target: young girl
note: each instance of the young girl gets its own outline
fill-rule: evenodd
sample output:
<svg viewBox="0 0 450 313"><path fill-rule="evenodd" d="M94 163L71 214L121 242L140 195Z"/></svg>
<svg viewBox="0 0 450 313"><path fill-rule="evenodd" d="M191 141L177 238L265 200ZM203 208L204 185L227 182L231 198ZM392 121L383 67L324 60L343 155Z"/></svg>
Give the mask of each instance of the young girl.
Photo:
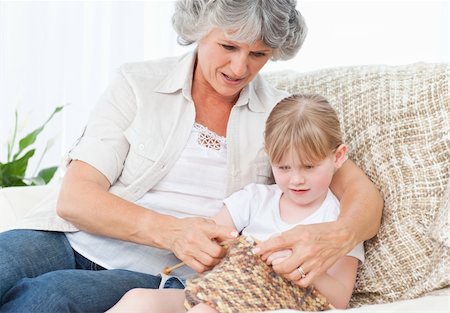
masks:
<svg viewBox="0 0 450 313"><path fill-rule="evenodd" d="M251 184L224 200L224 207L213 219L218 224L232 226L242 235L251 236L258 240L264 240L300 224L324 223L336 220L339 214L339 202L329 188L333 175L347 159L347 147L343 142L338 118L335 111L324 97L317 95L293 95L277 104L266 121L265 136L265 149L270 161L276 184L272 185ZM364 260L364 252L362 242L346 256L342 257L325 273L318 277L312 282L316 289L326 297L329 302L337 308L346 308L354 287L358 262ZM175 289L151 290L145 289L134 289L127 293L109 312L185 312L184 303L185 298L183 290ZM287 278L295 282L301 280L313 269L304 263L296 272L289 274ZM272 254L267 260L268 264L276 264L290 256L291 252L286 250ZM206 304L199 304L188 312L217 312Z"/></svg>

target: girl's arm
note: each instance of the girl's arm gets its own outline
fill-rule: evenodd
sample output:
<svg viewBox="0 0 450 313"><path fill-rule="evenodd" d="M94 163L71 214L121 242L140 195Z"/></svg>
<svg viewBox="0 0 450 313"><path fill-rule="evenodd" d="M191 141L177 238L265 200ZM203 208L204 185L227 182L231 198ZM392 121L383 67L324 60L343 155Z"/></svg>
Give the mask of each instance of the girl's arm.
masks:
<svg viewBox="0 0 450 313"><path fill-rule="evenodd" d="M317 276L312 282L316 289L327 298L328 302L337 308L344 309L346 308L351 297L355 282L358 263L358 259L354 257L345 255L347 256L342 257L331 267L324 273ZM267 260L267 264L274 266L282 262L293 254L291 250L284 250L282 251L278 251L270 255ZM301 279L300 272L297 270L285 277L297 284L301 285Z"/></svg>
<svg viewBox="0 0 450 313"><path fill-rule="evenodd" d="M317 290L326 297L329 303L330 303L338 309L345 309L348 305L349 301L351 297L356 279L356 275L358 263L357 259L351 256L344 256L339 259L328 271L316 277L312 282L312 283Z"/></svg>
<svg viewBox="0 0 450 313"><path fill-rule="evenodd" d="M236 228L232 219L231 215L228 210L226 206L224 205L217 214L212 217L213 221L218 225L228 226L233 228L236 229Z"/></svg>

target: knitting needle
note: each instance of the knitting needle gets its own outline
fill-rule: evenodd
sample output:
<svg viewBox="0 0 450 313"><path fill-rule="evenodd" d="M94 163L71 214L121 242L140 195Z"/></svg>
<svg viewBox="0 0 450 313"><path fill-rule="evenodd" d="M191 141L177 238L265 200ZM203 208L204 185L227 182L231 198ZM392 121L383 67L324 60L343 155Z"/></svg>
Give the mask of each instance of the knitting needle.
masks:
<svg viewBox="0 0 450 313"><path fill-rule="evenodd" d="M162 274L168 275L173 271L185 265L184 261L179 263L174 265L175 266L169 267L165 267L162 272L164 273Z"/></svg>
<svg viewBox="0 0 450 313"><path fill-rule="evenodd" d="M181 263L176 264L171 267L165 267L162 272L163 274L168 275L173 271L185 265L185 263L183 262L179 262ZM233 240L229 240L220 243L221 246L224 246L229 242ZM247 238L244 240L248 240L251 242L255 242L257 241L249 237L245 237Z"/></svg>

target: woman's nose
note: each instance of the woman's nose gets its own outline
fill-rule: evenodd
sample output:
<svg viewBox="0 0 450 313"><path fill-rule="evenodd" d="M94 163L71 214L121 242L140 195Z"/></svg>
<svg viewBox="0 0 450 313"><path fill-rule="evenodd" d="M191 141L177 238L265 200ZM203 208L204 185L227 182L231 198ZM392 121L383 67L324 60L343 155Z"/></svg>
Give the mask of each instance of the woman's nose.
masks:
<svg viewBox="0 0 450 313"><path fill-rule="evenodd" d="M247 73L247 69L248 65L247 64L247 60L248 56L246 54L242 53L237 53L239 54L234 55L231 61L231 70L235 76L234 78L240 78L244 77Z"/></svg>

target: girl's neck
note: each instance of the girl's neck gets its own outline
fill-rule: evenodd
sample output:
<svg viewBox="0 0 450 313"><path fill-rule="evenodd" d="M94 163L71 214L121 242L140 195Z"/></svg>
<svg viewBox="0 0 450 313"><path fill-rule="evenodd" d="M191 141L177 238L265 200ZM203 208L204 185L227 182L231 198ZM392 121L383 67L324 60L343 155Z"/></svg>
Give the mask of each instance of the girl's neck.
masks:
<svg viewBox="0 0 450 313"><path fill-rule="evenodd" d="M320 198L309 204L303 205L298 204L293 202L283 193L280 199L279 206L279 211L280 217L285 223L290 224L297 224L313 214L315 212L321 207L327 196L329 190L322 196Z"/></svg>

